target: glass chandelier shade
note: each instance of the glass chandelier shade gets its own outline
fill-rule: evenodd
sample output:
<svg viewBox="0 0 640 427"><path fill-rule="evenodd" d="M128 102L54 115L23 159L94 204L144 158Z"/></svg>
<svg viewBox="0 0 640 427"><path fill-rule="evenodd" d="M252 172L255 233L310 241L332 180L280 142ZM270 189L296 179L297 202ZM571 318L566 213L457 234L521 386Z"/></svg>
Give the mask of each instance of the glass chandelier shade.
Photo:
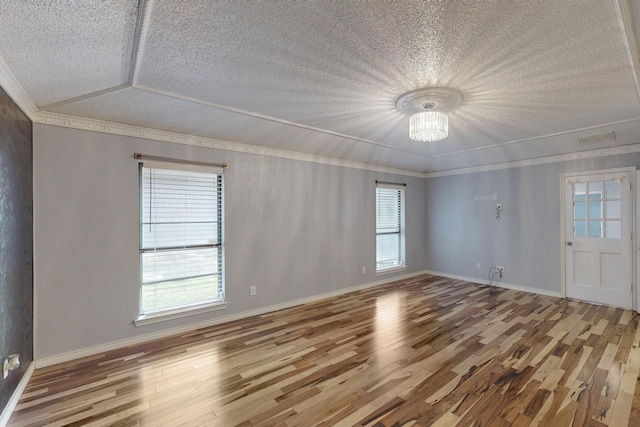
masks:
<svg viewBox="0 0 640 427"><path fill-rule="evenodd" d="M448 117L446 113L435 111L428 111L414 114L410 117L409 128L409 135L412 140L424 142L431 142L441 140L448 136Z"/></svg>

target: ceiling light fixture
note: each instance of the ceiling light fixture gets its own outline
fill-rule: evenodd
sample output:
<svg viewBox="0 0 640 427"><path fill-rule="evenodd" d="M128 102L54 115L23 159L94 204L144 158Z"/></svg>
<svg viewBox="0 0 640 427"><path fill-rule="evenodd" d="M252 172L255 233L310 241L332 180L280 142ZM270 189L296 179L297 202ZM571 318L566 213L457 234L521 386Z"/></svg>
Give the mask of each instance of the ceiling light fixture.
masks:
<svg viewBox="0 0 640 427"><path fill-rule="evenodd" d="M396 105L401 112L412 114L409 121L409 137L413 140L425 142L429 142L441 140L448 136L448 115L445 113L456 107L461 102L463 98L462 94L452 89L435 87L413 90L405 94L398 98Z"/></svg>

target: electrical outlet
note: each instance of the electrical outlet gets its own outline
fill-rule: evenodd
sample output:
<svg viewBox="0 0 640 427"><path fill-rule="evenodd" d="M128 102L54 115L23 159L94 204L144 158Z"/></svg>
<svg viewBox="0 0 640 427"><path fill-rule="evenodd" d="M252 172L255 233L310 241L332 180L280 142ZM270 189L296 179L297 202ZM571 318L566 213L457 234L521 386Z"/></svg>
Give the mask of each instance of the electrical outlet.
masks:
<svg viewBox="0 0 640 427"><path fill-rule="evenodd" d="M502 266L496 266L496 268L500 274L500 276L501 278L504 273L504 267Z"/></svg>
<svg viewBox="0 0 640 427"><path fill-rule="evenodd" d="M497 209L500 210L502 209L502 204L500 203L497 204Z"/></svg>
<svg viewBox="0 0 640 427"><path fill-rule="evenodd" d="M20 354L12 354L8 356L8 358L3 361L3 379L5 379L8 375L9 371L15 370L20 366L19 355Z"/></svg>
<svg viewBox="0 0 640 427"><path fill-rule="evenodd" d="M250 289L250 294L251 296L255 296L257 292L256 286L251 286Z"/></svg>
<svg viewBox="0 0 640 427"><path fill-rule="evenodd" d="M480 262L477 262L476 264L476 268L479 269L481 268L481 266Z"/></svg>
<svg viewBox="0 0 640 427"><path fill-rule="evenodd" d="M362 268L362 274L366 274L366 268L364 265Z"/></svg>

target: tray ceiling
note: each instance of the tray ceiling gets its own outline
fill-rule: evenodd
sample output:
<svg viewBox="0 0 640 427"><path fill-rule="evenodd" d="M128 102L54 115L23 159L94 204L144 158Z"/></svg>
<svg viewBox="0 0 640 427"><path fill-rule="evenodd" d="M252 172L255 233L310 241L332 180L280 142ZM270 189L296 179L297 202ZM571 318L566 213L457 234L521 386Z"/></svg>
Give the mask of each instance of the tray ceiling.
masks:
<svg viewBox="0 0 640 427"><path fill-rule="evenodd" d="M34 108L33 120L37 122L52 114L109 122L417 172L437 172L640 143L640 95L638 79L638 36L640 5L628 0L446 2L373 0L369 1L171 1L149 0L40 1L4 0L0 6L0 59ZM449 138L433 143L414 142L408 139L408 117L395 108L397 97L411 90L432 86L449 87L462 93L465 99L449 116ZM581 145L577 137L614 131L617 139Z"/></svg>

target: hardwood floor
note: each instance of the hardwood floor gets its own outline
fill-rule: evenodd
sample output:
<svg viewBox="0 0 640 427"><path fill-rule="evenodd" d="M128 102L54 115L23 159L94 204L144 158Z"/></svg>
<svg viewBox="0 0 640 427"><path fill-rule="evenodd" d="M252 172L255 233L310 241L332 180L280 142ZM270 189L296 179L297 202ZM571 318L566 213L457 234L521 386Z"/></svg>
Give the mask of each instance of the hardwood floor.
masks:
<svg viewBox="0 0 640 427"><path fill-rule="evenodd" d="M196 331L63 364L36 370L10 421L9 426L248 426L532 426L640 426L640 389L637 385L640 368L640 333L637 316L631 311L488 287L431 276L423 276L313 303Z"/></svg>

